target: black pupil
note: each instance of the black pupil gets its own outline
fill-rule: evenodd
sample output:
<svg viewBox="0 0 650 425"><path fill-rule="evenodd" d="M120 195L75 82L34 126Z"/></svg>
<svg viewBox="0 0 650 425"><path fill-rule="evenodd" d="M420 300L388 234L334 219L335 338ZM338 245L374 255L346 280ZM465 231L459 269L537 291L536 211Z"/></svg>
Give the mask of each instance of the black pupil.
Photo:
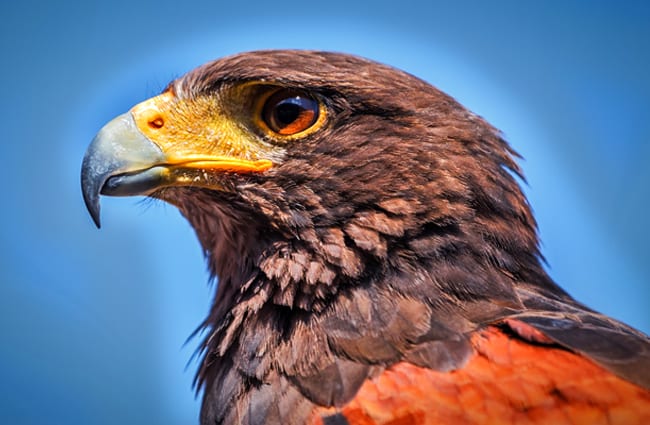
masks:
<svg viewBox="0 0 650 425"><path fill-rule="evenodd" d="M289 125L299 118L300 114L305 110L311 108L310 99L305 98L298 96L287 98L278 103L274 109L275 121L278 126L283 127Z"/></svg>

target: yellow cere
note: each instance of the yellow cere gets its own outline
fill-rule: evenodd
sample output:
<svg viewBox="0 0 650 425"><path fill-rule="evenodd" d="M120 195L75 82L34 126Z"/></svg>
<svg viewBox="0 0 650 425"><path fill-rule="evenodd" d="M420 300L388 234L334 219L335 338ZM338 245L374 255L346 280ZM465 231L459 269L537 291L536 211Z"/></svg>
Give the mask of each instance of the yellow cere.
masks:
<svg viewBox="0 0 650 425"><path fill-rule="evenodd" d="M246 123L251 123L250 110L243 103L251 103L246 98L233 99L238 92L234 91L228 96L202 96L190 99L180 99L167 92L136 105L131 111L136 125L147 138L160 147L166 157L167 164L195 168L228 170L238 172L259 172L270 168L276 159L281 159L281 149L265 141L251 130Z"/></svg>

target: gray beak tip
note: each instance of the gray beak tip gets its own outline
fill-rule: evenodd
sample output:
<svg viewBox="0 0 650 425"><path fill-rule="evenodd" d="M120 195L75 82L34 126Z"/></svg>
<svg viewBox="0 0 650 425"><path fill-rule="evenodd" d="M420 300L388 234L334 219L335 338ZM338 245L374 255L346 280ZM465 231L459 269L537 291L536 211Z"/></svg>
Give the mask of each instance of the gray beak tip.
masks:
<svg viewBox="0 0 650 425"><path fill-rule="evenodd" d="M97 229L101 229L100 214L100 206L98 197L95 197L95 199L84 198L85 203L88 211L93 221L97 228Z"/></svg>
<svg viewBox="0 0 650 425"><path fill-rule="evenodd" d="M100 228L100 193L115 196L129 196L144 193L150 186L144 177L151 179L157 176L155 172L145 173L139 178L123 179L119 182L126 182L123 188L111 186L105 189L106 182L113 177L131 171L146 170L155 164L164 162L165 158L160 148L149 140L139 131L130 112L117 117L105 125L94 138L87 150L83 160L81 172L81 184L84 201L88 211L97 227Z"/></svg>
<svg viewBox="0 0 650 425"><path fill-rule="evenodd" d="M100 201L99 196L101 188L99 185L105 182L96 180L90 170L92 169L87 164L93 160L87 154L83 162L81 177L81 185L84 202L89 213L93 221L98 229L101 228L100 215Z"/></svg>

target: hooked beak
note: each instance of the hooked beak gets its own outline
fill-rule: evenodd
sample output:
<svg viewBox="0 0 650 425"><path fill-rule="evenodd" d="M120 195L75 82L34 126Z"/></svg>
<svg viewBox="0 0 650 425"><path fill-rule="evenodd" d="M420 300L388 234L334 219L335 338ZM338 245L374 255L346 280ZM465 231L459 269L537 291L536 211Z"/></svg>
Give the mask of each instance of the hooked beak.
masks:
<svg viewBox="0 0 650 425"><path fill-rule="evenodd" d="M83 160L81 174L81 184L85 204L95 224L100 228L100 195L119 196L150 195L158 189L169 186L189 186L223 190L221 180L226 173L239 173L262 172L272 167L273 163L264 154L232 121L212 112L212 104L190 103L175 98L173 94L167 92L136 105L128 112L112 120L101 129L88 148ZM199 123L199 131L196 127L188 126L188 122ZM211 136L219 133L219 137Z"/></svg>
<svg viewBox="0 0 650 425"><path fill-rule="evenodd" d="M145 194L159 187L165 176L164 168L154 166L165 163L166 158L159 146L150 141L137 127L130 112L117 117L105 125L97 134L88 148L83 159L81 174L81 183L84 201L89 212L96 226L100 228L100 210L99 195L126 196Z"/></svg>

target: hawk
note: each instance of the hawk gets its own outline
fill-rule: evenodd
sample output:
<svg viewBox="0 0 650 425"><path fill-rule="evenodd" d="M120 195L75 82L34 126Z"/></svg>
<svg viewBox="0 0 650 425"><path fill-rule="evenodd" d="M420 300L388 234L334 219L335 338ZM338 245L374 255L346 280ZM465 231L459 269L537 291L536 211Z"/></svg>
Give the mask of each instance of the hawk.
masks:
<svg viewBox="0 0 650 425"><path fill-rule="evenodd" d="M99 227L99 196L143 195L169 202L178 208L194 228L218 287L210 313L201 326L208 332L201 345L202 361L196 380L203 393L201 424L563 424L650 424L650 339L645 335L574 300L551 279L543 268L535 219L515 176L521 177L516 154L495 128L428 83L391 67L351 55L324 52L279 50L244 53L208 63L171 82L163 93L137 105L102 128L85 153L81 176L83 195L91 215Z"/></svg>

